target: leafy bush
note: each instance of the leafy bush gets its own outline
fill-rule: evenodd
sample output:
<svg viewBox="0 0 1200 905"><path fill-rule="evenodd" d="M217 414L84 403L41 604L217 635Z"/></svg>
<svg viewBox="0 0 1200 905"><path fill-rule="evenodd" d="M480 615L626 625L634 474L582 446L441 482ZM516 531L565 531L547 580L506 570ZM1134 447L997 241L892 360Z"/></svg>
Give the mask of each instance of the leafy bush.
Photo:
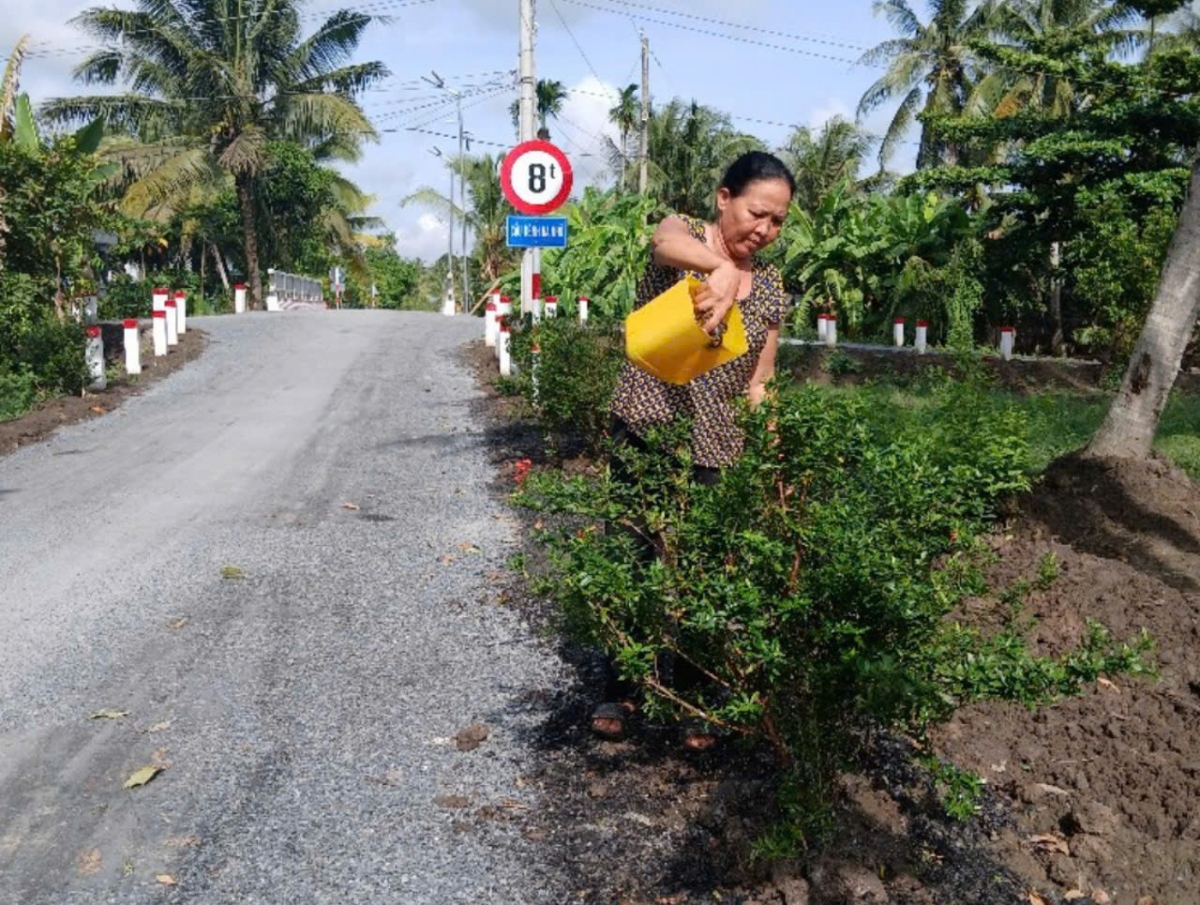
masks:
<svg viewBox="0 0 1200 905"><path fill-rule="evenodd" d="M33 375L26 368L12 373L0 373L0 422L19 417L29 410L35 402L35 392Z"/></svg>
<svg viewBox="0 0 1200 905"><path fill-rule="evenodd" d="M622 334L617 323L598 321L583 326L569 317L543 321L537 328L516 330L512 335L512 354L519 371L518 386L544 429L559 438L576 437L594 452L600 450L609 424L609 406L617 377L624 361ZM536 382L532 349L535 339L539 347Z"/></svg>
<svg viewBox="0 0 1200 905"><path fill-rule="evenodd" d="M1028 488L1029 450L1018 411L995 406L976 385L945 382L924 407L896 414L867 404L866 397L809 388L783 395L746 418L746 452L715 487L692 484L686 430L667 431L654 439L658 454L614 450L636 481L564 479L551 473L532 474L517 497L534 508L573 515L571 532L547 536L553 564L543 587L562 604L569 629L610 655L622 674L650 692L647 710L660 717L697 716L718 727L767 740L777 753L794 800L784 804L790 822L771 850L809 844L826 828L835 777L867 734L879 728L919 733L967 700L988 696L1034 703L1068 693L1103 671L1137 667L1140 651L1093 631L1080 649L1061 659L1035 658L1014 633L989 639L946 618L965 595L983 592L977 538L1004 496ZM698 683L671 682L672 664L704 678Z"/></svg>
<svg viewBox="0 0 1200 905"><path fill-rule="evenodd" d="M150 281L136 281L126 276L119 276L108 284L99 300L98 312L100 320L113 320L150 316L152 304L152 288L160 284Z"/></svg>

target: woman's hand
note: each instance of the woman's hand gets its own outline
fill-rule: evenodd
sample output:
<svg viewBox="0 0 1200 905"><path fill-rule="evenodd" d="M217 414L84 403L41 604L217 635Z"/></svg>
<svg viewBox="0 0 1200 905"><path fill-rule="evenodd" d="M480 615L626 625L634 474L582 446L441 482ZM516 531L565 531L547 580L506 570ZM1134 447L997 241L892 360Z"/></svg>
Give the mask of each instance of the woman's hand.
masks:
<svg viewBox="0 0 1200 905"><path fill-rule="evenodd" d="M733 262L724 262L710 272L703 285L694 300L695 309L702 322L703 329L710 334L717 330L734 303L742 278L742 272Z"/></svg>

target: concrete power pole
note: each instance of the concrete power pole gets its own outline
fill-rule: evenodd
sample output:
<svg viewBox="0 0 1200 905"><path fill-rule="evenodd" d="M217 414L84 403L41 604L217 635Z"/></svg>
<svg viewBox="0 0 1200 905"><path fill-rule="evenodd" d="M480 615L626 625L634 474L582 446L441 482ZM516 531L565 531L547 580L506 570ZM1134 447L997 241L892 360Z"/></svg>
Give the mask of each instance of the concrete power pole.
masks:
<svg viewBox="0 0 1200 905"><path fill-rule="evenodd" d="M535 136L536 94L536 75L534 54L535 34L535 0L519 0L520 18L519 73L519 140L523 142L533 140ZM534 309L534 278L537 268L536 249L526 248L523 253L521 269L521 291L520 298L522 316Z"/></svg>
<svg viewBox="0 0 1200 905"><path fill-rule="evenodd" d="M650 111L649 106L649 40L643 33L641 43L642 67L641 102L641 131L639 151L639 193L643 194L647 191L648 181L648 161L649 155L648 140Z"/></svg>

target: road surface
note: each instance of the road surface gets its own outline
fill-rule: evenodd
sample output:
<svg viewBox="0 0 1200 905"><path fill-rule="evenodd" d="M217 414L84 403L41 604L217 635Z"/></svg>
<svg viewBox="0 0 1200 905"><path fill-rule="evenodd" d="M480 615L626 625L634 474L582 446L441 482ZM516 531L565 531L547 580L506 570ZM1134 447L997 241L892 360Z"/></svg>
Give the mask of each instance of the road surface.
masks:
<svg viewBox="0 0 1200 905"><path fill-rule="evenodd" d="M332 311L189 319L211 338L203 357L106 416L62 430L50 440L0 459L0 903L507 903L564 901L563 880L514 823L483 818L537 803L520 777L531 765L532 736L542 716L534 702L563 682L563 666L498 599L494 583L515 543L515 525L486 488L491 479L482 427L470 414L477 391L456 350L479 333L477 320L415 313ZM451 737L477 721L492 730L478 750L460 752ZM128 790L122 784L144 765L166 767L149 784ZM124 717L90 719L102 710L128 712Z"/></svg>

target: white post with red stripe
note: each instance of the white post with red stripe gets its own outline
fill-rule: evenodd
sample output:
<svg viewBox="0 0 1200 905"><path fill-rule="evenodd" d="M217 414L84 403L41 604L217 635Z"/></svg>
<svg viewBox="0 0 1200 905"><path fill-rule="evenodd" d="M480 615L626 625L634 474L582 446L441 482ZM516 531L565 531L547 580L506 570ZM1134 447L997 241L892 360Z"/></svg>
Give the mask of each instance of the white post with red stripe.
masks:
<svg viewBox="0 0 1200 905"><path fill-rule="evenodd" d="M178 345L178 336L177 313L176 303L174 299L169 299L165 302L166 310L166 325L168 346L171 347Z"/></svg>
<svg viewBox="0 0 1200 905"><path fill-rule="evenodd" d="M107 385L105 370L104 350L101 329L98 325L93 324L86 328L87 340L85 351L85 360L91 381L89 388L95 390L105 390Z"/></svg>
<svg viewBox="0 0 1200 905"><path fill-rule="evenodd" d="M1015 331L1013 327L1009 326L1001 327L1000 334L1000 353L1003 360L1008 361L1012 359L1014 351Z"/></svg>
<svg viewBox="0 0 1200 905"><path fill-rule="evenodd" d="M186 291L180 290L175 292L175 299L177 326L177 333L181 335L186 334L187 304Z"/></svg>
<svg viewBox="0 0 1200 905"><path fill-rule="evenodd" d="M124 347L126 370L129 375L141 374L140 345L138 323L137 319L125 319L123 323L124 331Z"/></svg>
<svg viewBox="0 0 1200 905"><path fill-rule="evenodd" d="M496 354L498 359L500 354L499 343L499 337L501 329L501 324L506 323L512 314L513 305L511 297L507 296L500 296L500 301L497 307L496 320Z"/></svg>
<svg viewBox="0 0 1200 905"><path fill-rule="evenodd" d="M168 351L166 311L165 309L152 311L154 353L155 357L161 357L167 355Z"/></svg>
<svg viewBox="0 0 1200 905"><path fill-rule="evenodd" d="M902 318L895 318L893 325L893 337L895 347L902 348L905 344L905 320Z"/></svg>
<svg viewBox="0 0 1200 905"><path fill-rule="evenodd" d="M557 317L558 309L558 296L548 296L545 300L545 306L544 311L546 318L553 319Z"/></svg>
<svg viewBox="0 0 1200 905"><path fill-rule="evenodd" d="M923 320L918 320L916 325L914 346L918 354L925 354L927 345L928 322Z"/></svg>
<svg viewBox="0 0 1200 905"><path fill-rule="evenodd" d="M491 295L486 305L484 323L485 329L484 334L485 346L489 348L495 347L498 330L498 316L501 296L499 292L495 291Z"/></svg>
<svg viewBox="0 0 1200 905"><path fill-rule="evenodd" d="M818 314L817 321L817 333L818 341L822 343L826 341L828 321L829 315L823 312Z"/></svg>
<svg viewBox="0 0 1200 905"><path fill-rule="evenodd" d="M152 312L157 311L165 311L166 306L166 302L169 297L169 290L165 288L154 288L152 291Z"/></svg>
<svg viewBox="0 0 1200 905"><path fill-rule="evenodd" d="M585 296L578 296L578 312L579 322L585 324L587 323L589 314L589 298Z"/></svg>
<svg viewBox="0 0 1200 905"><path fill-rule="evenodd" d="M499 376L508 377L512 376L512 366L510 348L510 342L511 338L509 324L507 318L500 320L497 344L499 359Z"/></svg>
<svg viewBox="0 0 1200 905"><path fill-rule="evenodd" d="M837 346L837 324L836 317L829 314L826 318L826 329L825 342L826 346L831 348Z"/></svg>
<svg viewBox="0 0 1200 905"><path fill-rule="evenodd" d="M243 284L236 284L234 290L234 314L243 314L246 310L246 286Z"/></svg>
<svg viewBox="0 0 1200 905"><path fill-rule="evenodd" d="M533 323L539 323L542 317L542 299L541 252L540 248L534 248L532 256L533 264L531 309Z"/></svg>

